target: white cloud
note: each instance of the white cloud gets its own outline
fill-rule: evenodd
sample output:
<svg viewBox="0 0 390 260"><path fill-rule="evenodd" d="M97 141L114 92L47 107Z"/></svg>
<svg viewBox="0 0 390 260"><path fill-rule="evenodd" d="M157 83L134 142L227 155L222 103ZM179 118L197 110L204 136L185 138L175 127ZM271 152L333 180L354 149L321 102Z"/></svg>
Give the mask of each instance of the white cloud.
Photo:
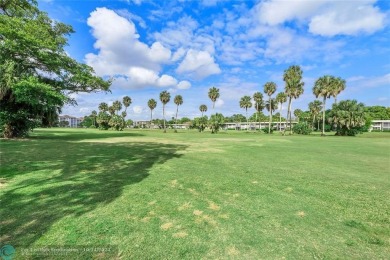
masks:
<svg viewBox="0 0 390 260"><path fill-rule="evenodd" d="M217 99L215 103L215 107L218 108L222 107L224 104L224 100L220 98L218 99Z"/></svg>
<svg viewBox="0 0 390 260"><path fill-rule="evenodd" d="M188 81L180 81L178 85L177 86L178 89L184 89L182 90L186 89L189 89L191 87L191 83Z"/></svg>
<svg viewBox="0 0 390 260"><path fill-rule="evenodd" d="M113 85L124 88L161 87L177 86L177 80L171 76L167 75L158 76L162 65L171 61L171 51L163 46L160 42L154 42L150 47L146 44L140 41L133 22L106 8L98 8L93 11L88 19L88 25L91 26L93 35L96 39L94 46L98 50L98 54L88 53L85 57L86 63L94 68L96 72L99 76L112 76L116 78Z"/></svg>
<svg viewBox="0 0 390 260"><path fill-rule="evenodd" d="M199 51L190 49L187 53L184 59L177 68L176 72L180 74L186 74L196 79L202 79L211 75L221 73L219 66L214 62L214 58L206 51Z"/></svg>
<svg viewBox="0 0 390 260"><path fill-rule="evenodd" d="M309 25L309 32L324 36L334 36L339 34L350 35L354 35L361 32L368 33L372 33L384 27L386 15L379 10L379 8L373 6L376 0L335 1L323 0L310 1L304 0L287 1L283 0L271 0L259 3L255 8L255 12L260 23L267 24L273 26L285 23L293 20L308 21Z"/></svg>
<svg viewBox="0 0 390 260"><path fill-rule="evenodd" d="M142 106L139 106L137 105L132 108L134 113L136 114L140 114L143 113L144 110Z"/></svg>

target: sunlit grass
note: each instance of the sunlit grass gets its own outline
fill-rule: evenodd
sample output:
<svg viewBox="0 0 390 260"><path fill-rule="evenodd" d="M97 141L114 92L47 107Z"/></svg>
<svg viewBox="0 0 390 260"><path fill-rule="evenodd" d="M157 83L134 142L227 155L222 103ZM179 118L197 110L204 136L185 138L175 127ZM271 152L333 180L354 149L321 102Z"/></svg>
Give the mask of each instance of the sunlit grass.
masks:
<svg viewBox="0 0 390 260"><path fill-rule="evenodd" d="M29 140L1 140L1 169L0 186L1 198L0 233L1 245L7 243L14 245L16 249L52 245L115 245L118 249L115 255L124 259L213 258L261 259L268 258L338 258L383 259L390 255L390 172L390 135L385 133L367 133L358 137L312 136L288 136L228 131L214 135L183 130L178 133L144 130L137 130L118 132L75 129L43 129L35 131Z"/></svg>

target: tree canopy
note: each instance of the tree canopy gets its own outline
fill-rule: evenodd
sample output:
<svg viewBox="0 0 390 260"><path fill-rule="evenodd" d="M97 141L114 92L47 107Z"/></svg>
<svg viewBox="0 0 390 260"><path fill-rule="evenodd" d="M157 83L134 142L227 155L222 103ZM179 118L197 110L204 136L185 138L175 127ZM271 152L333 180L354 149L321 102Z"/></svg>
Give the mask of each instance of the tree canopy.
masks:
<svg viewBox="0 0 390 260"><path fill-rule="evenodd" d="M39 10L35 0L20 0L18 1L0 1L0 105L2 109L0 113L0 127L1 135L5 137L18 137L26 135L28 131L42 123L42 119L49 113L58 113L61 107L67 103L76 103L67 95L76 92L108 91L111 84L111 80L105 80L95 75L92 68L73 59L65 52L64 48L68 42L67 37L74 32L71 26L50 19L46 13ZM22 120L26 123L21 124Z"/></svg>

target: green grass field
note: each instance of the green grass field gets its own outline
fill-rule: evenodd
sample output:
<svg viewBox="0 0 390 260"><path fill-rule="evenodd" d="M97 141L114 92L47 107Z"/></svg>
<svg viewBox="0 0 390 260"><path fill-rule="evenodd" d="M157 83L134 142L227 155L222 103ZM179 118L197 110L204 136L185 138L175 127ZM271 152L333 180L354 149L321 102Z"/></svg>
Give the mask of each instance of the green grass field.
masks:
<svg viewBox="0 0 390 260"><path fill-rule="evenodd" d="M113 245L118 251L94 254L94 258L109 259L178 259L388 259L390 252L390 133L366 133L357 137L288 136L238 132L222 132L216 135L186 131L164 134L160 131L138 130L120 132L74 129L42 129L34 131L30 139L18 140L1 140L0 219L0 245L11 243L22 260L21 249L68 245L99 246Z"/></svg>

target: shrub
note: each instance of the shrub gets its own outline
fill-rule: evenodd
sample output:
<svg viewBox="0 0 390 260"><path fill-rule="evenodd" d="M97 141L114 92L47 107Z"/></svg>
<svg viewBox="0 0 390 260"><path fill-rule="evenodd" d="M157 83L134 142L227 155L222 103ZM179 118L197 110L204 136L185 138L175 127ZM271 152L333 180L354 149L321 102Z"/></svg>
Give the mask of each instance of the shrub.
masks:
<svg viewBox="0 0 390 260"><path fill-rule="evenodd" d="M293 132L297 134L308 135L312 132L312 130L309 124L305 122L300 122L302 123L299 123L293 126Z"/></svg>

